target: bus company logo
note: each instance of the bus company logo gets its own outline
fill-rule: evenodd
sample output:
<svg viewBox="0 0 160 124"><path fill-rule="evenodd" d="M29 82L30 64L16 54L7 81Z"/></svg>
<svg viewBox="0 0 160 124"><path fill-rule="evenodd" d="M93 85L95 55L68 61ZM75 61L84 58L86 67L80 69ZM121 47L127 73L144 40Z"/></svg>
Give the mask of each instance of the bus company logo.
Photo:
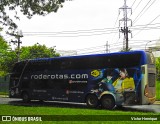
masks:
<svg viewBox="0 0 160 124"><path fill-rule="evenodd" d="M91 70L91 75L94 77L98 77L99 76L101 72L98 70L93 70L92 72Z"/></svg>
<svg viewBox="0 0 160 124"><path fill-rule="evenodd" d="M2 121L12 121L11 118L11 116L2 116Z"/></svg>

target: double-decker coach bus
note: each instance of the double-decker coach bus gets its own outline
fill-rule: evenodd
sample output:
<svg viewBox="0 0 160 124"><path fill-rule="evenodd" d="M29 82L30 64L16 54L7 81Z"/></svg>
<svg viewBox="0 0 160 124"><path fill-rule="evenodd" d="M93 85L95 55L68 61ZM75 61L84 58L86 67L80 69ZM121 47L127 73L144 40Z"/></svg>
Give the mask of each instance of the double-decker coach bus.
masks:
<svg viewBox="0 0 160 124"><path fill-rule="evenodd" d="M36 59L23 61L16 63L10 76L9 93L11 98L22 98L25 103L31 100L60 101L69 102L86 103L88 107L94 107L101 106L106 109L112 109L116 106L128 105L141 104L151 104L155 101L155 97L156 73L155 62L153 54L149 52L139 51L132 51L128 52L123 52L100 54L91 55L75 56L64 57L48 58Z"/></svg>

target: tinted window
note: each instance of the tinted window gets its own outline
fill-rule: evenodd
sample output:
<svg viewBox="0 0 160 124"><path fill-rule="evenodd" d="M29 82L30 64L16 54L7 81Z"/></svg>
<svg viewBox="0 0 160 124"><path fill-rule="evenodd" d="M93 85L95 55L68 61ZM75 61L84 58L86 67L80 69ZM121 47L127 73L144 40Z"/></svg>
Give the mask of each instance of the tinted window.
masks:
<svg viewBox="0 0 160 124"><path fill-rule="evenodd" d="M155 87L156 77L156 75L152 73L149 73L148 76L149 83L149 87Z"/></svg>
<svg viewBox="0 0 160 124"><path fill-rule="evenodd" d="M130 67L139 66L141 61L141 54L137 54L139 53L135 54L123 54L119 55L117 54L102 56L89 56L79 57L63 58L53 59L49 61L48 60L44 61L39 60L34 62L32 61L28 63L26 71L40 71L51 70L68 69L90 69L113 68L125 68Z"/></svg>
<svg viewBox="0 0 160 124"><path fill-rule="evenodd" d="M19 62L21 63L17 63L14 65L13 72L16 73L14 72L18 73L21 73L25 65L25 62Z"/></svg>
<svg viewBox="0 0 160 124"><path fill-rule="evenodd" d="M150 64L155 64L155 59L152 53L147 53L147 63Z"/></svg>
<svg viewBox="0 0 160 124"><path fill-rule="evenodd" d="M70 68L75 69L93 69L97 68L99 69L108 67L106 68L122 68L138 66L140 64L141 56L140 54L131 54L129 55L121 55L105 56L89 57L83 58L79 58L75 59L75 58L70 59L71 63Z"/></svg>

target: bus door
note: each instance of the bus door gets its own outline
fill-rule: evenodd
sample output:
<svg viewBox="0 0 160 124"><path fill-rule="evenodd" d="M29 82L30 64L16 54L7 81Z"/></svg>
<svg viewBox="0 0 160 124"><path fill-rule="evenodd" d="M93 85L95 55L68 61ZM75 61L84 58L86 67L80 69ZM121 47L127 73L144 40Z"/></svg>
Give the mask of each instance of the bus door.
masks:
<svg viewBox="0 0 160 124"><path fill-rule="evenodd" d="M150 104L154 102L155 101L156 91L156 85L155 87L156 81L156 74L155 61L154 57L152 53L147 53L147 64L142 66L143 80L142 78L141 88L142 104Z"/></svg>
<svg viewBox="0 0 160 124"><path fill-rule="evenodd" d="M142 65L143 75L143 76L141 84L141 95L142 97L141 104L149 104L154 103L156 94L156 85L155 87L156 81L156 71L154 67L150 65L144 65L143 67Z"/></svg>
<svg viewBox="0 0 160 124"><path fill-rule="evenodd" d="M154 67L150 65L146 65L142 67L144 71L144 75L142 80L141 87L142 103L143 104L149 104L154 102L155 101L156 91L156 86L155 88L156 80L156 71Z"/></svg>

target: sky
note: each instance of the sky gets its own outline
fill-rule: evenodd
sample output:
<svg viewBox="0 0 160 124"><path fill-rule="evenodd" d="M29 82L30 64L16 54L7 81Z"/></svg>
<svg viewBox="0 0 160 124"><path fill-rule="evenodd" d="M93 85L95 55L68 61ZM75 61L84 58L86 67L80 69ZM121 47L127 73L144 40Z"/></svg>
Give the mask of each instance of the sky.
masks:
<svg viewBox="0 0 160 124"><path fill-rule="evenodd" d="M116 47L123 47L123 34L119 32L119 20L123 18L123 11L119 9L124 5L124 0L74 0L70 1L63 2L63 8L59 8L58 13L51 13L45 16L39 16L35 15L30 19L26 18L23 14L19 13L20 21L16 21L18 25L18 29L23 31L23 38L21 38L22 43L21 46L30 46L36 44L34 43L44 44L48 47L54 47L58 50L78 50L84 52L88 49L93 47L98 50L100 48L105 49L104 45L108 42L110 46L109 48L111 52L120 49ZM160 4L160 0L127 0L127 6L132 8L132 16L130 11L128 8L128 18L132 20L132 28L129 21L128 26L132 33L132 38L130 33L129 35L129 47L132 47L134 49L147 47L154 45L160 38L159 28L160 24L160 7L159 9ZM8 42L15 37L5 35L5 38ZM120 27L123 27L123 23L120 23ZM153 42L148 42L151 40Z"/></svg>

